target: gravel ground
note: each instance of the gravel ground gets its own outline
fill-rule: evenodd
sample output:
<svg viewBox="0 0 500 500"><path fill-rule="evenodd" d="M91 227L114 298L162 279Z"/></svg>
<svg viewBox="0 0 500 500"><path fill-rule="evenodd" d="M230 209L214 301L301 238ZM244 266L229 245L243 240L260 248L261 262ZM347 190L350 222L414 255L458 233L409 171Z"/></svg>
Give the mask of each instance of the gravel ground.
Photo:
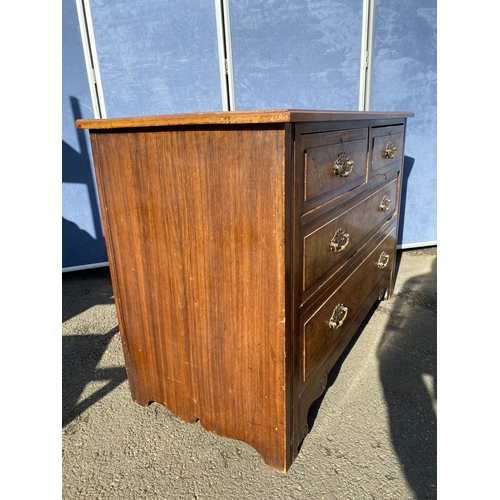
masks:
<svg viewBox="0 0 500 500"><path fill-rule="evenodd" d="M132 401L127 381L108 268L63 274L62 399L62 496L63 500L84 499L356 499L437 499L436 456L437 405L436 340L437 293L436 284L437 248L432 248L401 251L395 293L392 299L374 307L343 356L332 370L325 395L313 404L309 416L311 430L289 472L282 474L266 466L256 451L245 443L220 437L207 432L198 424L186 423L158 403L144 409Z"/></svg>

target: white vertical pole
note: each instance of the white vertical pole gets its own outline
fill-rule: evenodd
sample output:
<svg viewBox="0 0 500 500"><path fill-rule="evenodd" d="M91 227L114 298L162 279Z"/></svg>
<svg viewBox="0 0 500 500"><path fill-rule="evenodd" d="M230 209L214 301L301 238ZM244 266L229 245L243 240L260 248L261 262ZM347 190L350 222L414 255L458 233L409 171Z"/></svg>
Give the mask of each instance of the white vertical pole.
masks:
<svg viewBox="0 0 500 500"><path fill-rule="evenodd" d="M226 47L227 71L227 76L229 96L229 110L236 110L235 103L234 76L233 66L232 51L230 14L229 7L229 0L223 0L224 10L225 43Z"/></svg>
<svg viewBox="0 0 500 500"><path fill-rule="evenodd" d="M219 56L220 78L221 83L222 105L223 111L230 111L235 110L234 79L232 56L231 35L230 27L229 0L215 0L215 5Z"/></svg>
<svg viewBox="0 0 500 500"><path fill-rule="evenodd" d="M99 69L98 60L90 8L89 0L76 0L77 9L81 35L83 48L87 71L90 91L95 118L107 118L104 101L104 97Z"/></svg>
<svg viewBox="0 0 500 500"><path fill-rule="evenodd" d="M359 110L364 111L369 111L371 106L371 91L372 77L373 55L373 48L375 24L375 4L376 0L364 0L363 5L363 19L362 36L361 53L360 76L359 103Z"/></svg>

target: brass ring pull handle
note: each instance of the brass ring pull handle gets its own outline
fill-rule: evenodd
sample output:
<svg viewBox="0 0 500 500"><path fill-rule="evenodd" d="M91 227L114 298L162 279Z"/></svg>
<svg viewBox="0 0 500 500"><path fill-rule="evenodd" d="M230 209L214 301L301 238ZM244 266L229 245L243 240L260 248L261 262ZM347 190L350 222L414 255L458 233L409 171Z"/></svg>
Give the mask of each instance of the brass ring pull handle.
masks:
<svg viewBox="0 0 500 500"><path fill-rule="evenodd" d="M333 168L335 174L341 177L347 177L352 172L354 165L354 161L350 159L345 152L341 152L334 164L334 170Z"/></svg>
<svg viewBox="0 0 500 500"><path fill-rule="evenodd" d="M380 269L384 269L388 264L390 259L389 253L388 255L384 250L380 255L377 263L377 267Z"/></svg>
<svg viewBox="0 0 500 500"><path fill-rule="evenodd" d="M348 308L342 304L338 304L335 308L330 319L328 324L329 328L336 329L340 328L343 324L347 316Z"/></svg>
<svg viewBox="0 0 500 500"><path fill-rule="evenodd" d="M392 202L392 201L388 196L384 195L384 197L383 197L379 207L380 211L386 212L389 211L390 206Z"/></svg>
<svg viewBox="0 0 500 500"><path fill-rule="evenodd" d="M330 243L330 250L338 253L344 250L347 246L349 242L350 235L343 229L339 228L335 233Z"/></svg>
<svg viewBox="0 0 500 500"><path fill-rule="evenodd" d="M397 152L397 147L393 145L393 144L390 140L386 145L385 149L383 152L383 157L389 159L394 159Z"/></svg>

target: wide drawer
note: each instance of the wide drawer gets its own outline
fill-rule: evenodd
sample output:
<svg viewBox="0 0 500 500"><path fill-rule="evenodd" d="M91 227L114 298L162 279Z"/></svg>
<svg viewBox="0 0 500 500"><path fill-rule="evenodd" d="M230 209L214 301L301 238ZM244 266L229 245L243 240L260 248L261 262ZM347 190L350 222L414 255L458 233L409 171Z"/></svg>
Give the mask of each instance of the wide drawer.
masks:
<svg viewBox="0 0 500 500"><path fill-rule="evenodd" d="M331 353L344 334L355 321L359 320L358 314L367 298L386 277L387 284L394 265L396 249L396 224L393 222L381 242L377 237L378 243L374 243L372 250L367 252L361 261L341 280L340 284L336 284L315 303L303 317L300 322L301 342L300 354L302 352L301 373L302 381L306 381Z"/></svg>
<svg viewBox="0 0 500 500"><path fill-rule="evenodd" d="M379 172L393 163L400 163L403 157L404 135L404 125L397 125L387 127L373 128L371 132L372 142L371 172Z"/></svg>
<svg viewBox="0 0 500 500"><path fill-rule="evenodd" d="M367 155L368 149L368 128L361 128L305 135L301 138L304 149L303 203L306 209L310 208L320 201L319 197L327 193L334 197L366 182Z"/></svg>
<svg viewBox="0 0 500 500"><path fill-rule="evenodd" d="M311 226L303 235L303 279L302 290L304 299L309 295L313 287L325 281L335 274L353 255L382 224L393 216L396 204L397 184L397 178L396 178L359 202L342 212L336 211L336 215L332 218L327 217Z"/></svg>

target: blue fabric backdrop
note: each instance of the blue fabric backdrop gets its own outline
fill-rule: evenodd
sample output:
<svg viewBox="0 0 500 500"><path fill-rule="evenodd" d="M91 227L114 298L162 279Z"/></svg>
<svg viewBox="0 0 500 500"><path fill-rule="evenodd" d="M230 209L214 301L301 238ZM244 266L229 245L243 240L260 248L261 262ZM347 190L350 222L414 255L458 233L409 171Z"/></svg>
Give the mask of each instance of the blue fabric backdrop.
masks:
<svg viewBox="0 0 500 500"><path fill-rule="evenodd" d="M236 109L295 108L356 110L358 106L362 27L362 0L335 2L324 0L230 0L230 9ZM196 111L216 111L222 108L214 1L200 0L91 0L90 4L107 116L111 117ZM436 143L436 0L377 0L374 45L372 109L414 111L417 116L409 121L405 162L406 170L400 243L411 246L437 241ZM63 268L107 262L87 132L77 131L73 123L76 118L93 118L93 113L76 9L75 0L63 0L63 41L62 192Z"/></svg>
<svg viewBox="0 0 500 500"><path fill-rule="evenodd" d="M291 108L357 110L359 97L359 80L362 26L362 0L343 2L291 0L231 0L230 6L236 109L258 109Z"/></svg>
<svg viewBox="0 0 500 500"><path fill-rule="evenodd" d="M437 59L437 27L436 0L377 0L375 30L371 110L390 110L413 111L416 117L409 119L405 153L405 196L403 200L403 219L399 237L401 245L409 245L437 241Z"/></svg>

